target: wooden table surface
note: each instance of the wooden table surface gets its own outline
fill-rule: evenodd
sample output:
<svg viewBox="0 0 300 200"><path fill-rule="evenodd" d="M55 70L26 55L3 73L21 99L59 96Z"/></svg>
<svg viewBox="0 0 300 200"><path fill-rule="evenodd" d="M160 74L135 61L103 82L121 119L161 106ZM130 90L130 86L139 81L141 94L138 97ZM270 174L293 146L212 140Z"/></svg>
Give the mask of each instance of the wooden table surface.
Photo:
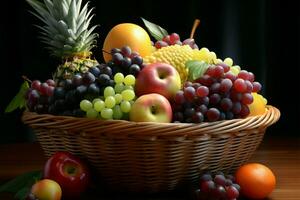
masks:
<svg viewBox="0 0 300 200"><path fill-rule="evenodd" d="M272 136L271 133L267 133L267 135L258 149L249 161L262 163L271 168L277 179L277 184L275 189L268 198L270 200L300 200L300 137L291 137L289 138ZM24 144L8 144L0 145L0 184L20 174L31 171L42 169L45 159L42 154L42 151L40 147L37 143L28 143ZM188 199L186 194L177 195L179 194L161 194L149 196L130 196L114 194L103 194L103 192L95 191L82 198L91 200L96 199L113 200L111 199L152 200L179 200ZM13 195L5 193L1 193L0 196L0 200L8 200L13 199Z"/></svg>

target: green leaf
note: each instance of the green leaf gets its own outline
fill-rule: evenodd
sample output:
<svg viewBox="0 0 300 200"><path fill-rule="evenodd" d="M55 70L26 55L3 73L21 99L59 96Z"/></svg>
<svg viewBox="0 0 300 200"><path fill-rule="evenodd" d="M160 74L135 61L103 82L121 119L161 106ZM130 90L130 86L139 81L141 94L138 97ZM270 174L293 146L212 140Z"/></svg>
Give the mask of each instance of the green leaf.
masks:
<svg viewBox="0 0 300 200"><path fill-rule="evenodd" d="M204 75L209 66L209 64L203 61L193 60L189 60L191 61L187 61L185 65L188 69L189 70L189 74L188 79L189 81L193 81Z"/></svg>
<svg viewBox="0 0 300 200"><path fill-rule="evenodd" d="M158 25L155 24L143 18L141 18L147 29L154 38L158 41L158 40L162 40L164 36L168 35L168 32L164 29Z"/></svg>
<svg viewBox="0 0 300 200"><path fill-rule="evenodd" d="M21 108L25 107L26 103L25 95L28 89L29 89L29 85L27 81L24 81L24 82L21 86L19 91L15 97L12 100L6 108L5 111L5 113L11 112L17 109L17 108L21 109Z"/></svg>
<svg viewBox="0 0 300 200"><path fill-rule="evenodd" d="M0 193L3 192L8 192L15 193L15 198L22 200L24 200L29 191L31 187L36 181L41 179L42 175L42 172L40 171L33 171L31 172L30 172L20 175L12 180L0 186Z"/></svg>
<svg viewBox="0 0 300 200"><path fill-rule="evenodd" d="M6 183L0 186L0 192L13 192L15 193L19 191L19 189L31 183L33 183L41 178L42 174L40 170L36 171L34 171L25 173L20 175Z"/></svg>
<svg viewBox="0 0 300 200"><path fill-rule="evenodd" d="M15 199L24 200L25 200L27 196L31 189L31 187L24 187L18 191L14 196Z"/></svg>

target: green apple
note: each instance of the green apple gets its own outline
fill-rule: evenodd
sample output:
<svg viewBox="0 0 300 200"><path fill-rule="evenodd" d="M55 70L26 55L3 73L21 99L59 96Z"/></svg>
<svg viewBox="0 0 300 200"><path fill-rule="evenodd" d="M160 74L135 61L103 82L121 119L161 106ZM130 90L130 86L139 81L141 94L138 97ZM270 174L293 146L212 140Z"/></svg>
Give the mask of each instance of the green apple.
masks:
<svg viewBox="0 0 300 200"><path fill-rule="evenodd" d="M141 122L154 122L167 123L171 122L172 118L172 109L170 104L168 100L163 96L159 94L153 93L149 94L148 94L140 96L133 104L130 113L129 112L130 121Z"/></svg>

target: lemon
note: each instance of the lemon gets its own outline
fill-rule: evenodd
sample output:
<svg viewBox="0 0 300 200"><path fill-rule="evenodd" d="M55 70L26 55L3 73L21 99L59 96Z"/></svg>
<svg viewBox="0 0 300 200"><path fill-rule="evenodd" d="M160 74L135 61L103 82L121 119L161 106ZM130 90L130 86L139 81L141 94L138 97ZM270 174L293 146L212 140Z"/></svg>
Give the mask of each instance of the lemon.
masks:
<svg viewBox="0 0 300 200"><path fill-rule="evenodd" d="M253 116L260 115L264 114L266 112L266 108L267 100L261 95L256 93L252 93L253 98L253 102L249 105L248 105L250 112L249 116Z"/></svg>

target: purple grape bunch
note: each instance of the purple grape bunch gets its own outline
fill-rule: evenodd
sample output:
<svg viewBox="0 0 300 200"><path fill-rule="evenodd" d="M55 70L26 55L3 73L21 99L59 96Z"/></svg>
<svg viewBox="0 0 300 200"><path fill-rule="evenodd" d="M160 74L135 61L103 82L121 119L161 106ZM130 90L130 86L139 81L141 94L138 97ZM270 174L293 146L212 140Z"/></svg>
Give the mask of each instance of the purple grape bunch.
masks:
<svg viewBox="0 0 300 200"><path fill-rule="evenodd" d="M223 64L212 65L208 68L204 75L193 82L187 82L183 84L183 89L177 92L173 100L172 106L173 112L173 122L200 123L206 121L211 122L228 119L226 120L237 118L243 118L248 116L250 112L248 105L253 102L252 92L259 92L261 89L261 84L254 81L254 74L245 70L240 71L236 76L230 71L230 67L222 63Z"/></svg>
<svg viewBox="0 0 300 200"><path fill-rule="evenodd" d="M235 180L234 176L230 175L224 175L224 173L220 172L219 172L215 174L207 173L202 174L200 178L198 187L194 192L194 199L197 200L235 200L239 197L240 193L240 187L236 182L235 184Z"/></svg>
<svg viewBox="0 0 300 200"><path fill-rule="evenodd" d="M193 49L199 49L193 38L190 38L186 39L183 41L180 40L180 36L176 33L172 33L172 34L164 36L161 40L155 42L154 46L158 49L168 46L175 45L188 45Z"/></svg>
<svg viewBox="0 0 300 200"><path fill-rule="evenodd" d="M113 72L111 68L106 64L97 64L84 73L77 73L70 79L65 79L55 82L51 79L47 80L46 82L42 83L38 80L32 81L31 86L28 90L26 96L26 100L29 111L34 112L41 114L47 113L55 115L74 116L78 117L82 117L86 114L79 108L80 101L84 99L92 100L100 96L103 96L103 92L106 87L110 86L114 87L115 83L113 79Z"/></svg>
<svg viewBox="0 0 300 200"><path fill-rule="evenodd" d="M144 67L143 62L143 58L136 52L131 50L130 46L125 46L121 48L113 48L110 53L112 56L112 60L107 63L107 65L111 67L113 71L113 75L119 72L126 76L126 75L131 74L135 76L136 77L143 68Z"/></svg>

